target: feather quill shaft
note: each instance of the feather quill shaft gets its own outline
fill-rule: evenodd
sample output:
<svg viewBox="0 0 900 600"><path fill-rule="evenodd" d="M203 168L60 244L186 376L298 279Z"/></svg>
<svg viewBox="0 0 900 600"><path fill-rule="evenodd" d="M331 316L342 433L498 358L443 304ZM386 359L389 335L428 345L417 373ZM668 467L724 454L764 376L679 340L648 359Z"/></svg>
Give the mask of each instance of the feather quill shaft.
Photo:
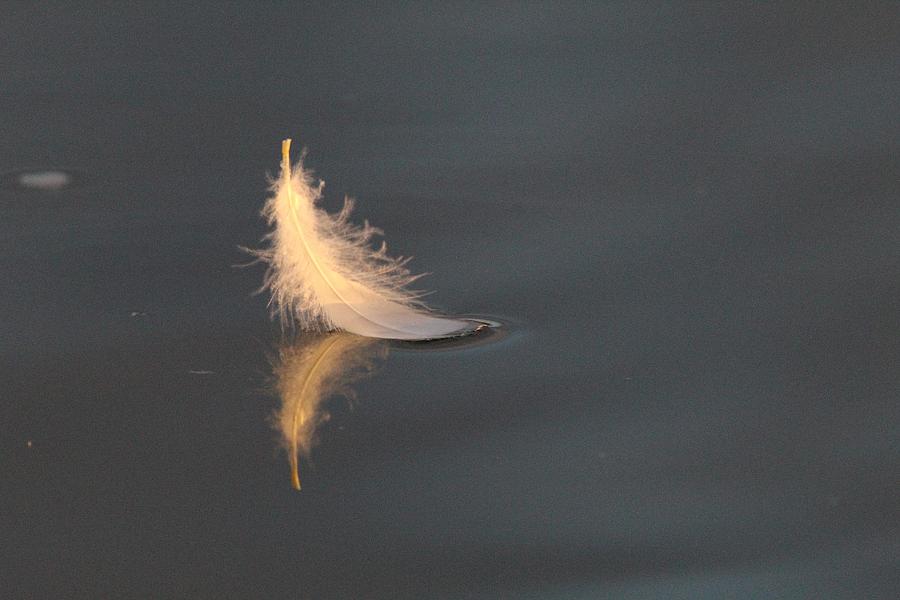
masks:
<svg viewBox="0 0 900 600"><path fill-rule="evenodd" d="M366 223L361 228L348 220L354 203L348 199L339 214L333 215L315 205L322 197L323 182L314 183L311 175L299 162L295 171L290 161L291 139L282 141L281 174L272 187L273 193L262 210L273 230L268 235L269 247L256 254L269 263L264 287L271 291L270 305L285 325L297 322L305 330L342 330L368 337L407 340L422 340L458 336L474 331L477 327L472 322L434 315L420 299L421 294L409 289L408 285L418 278L405 267L407 259L388 257L384 243L378 250L371 247L371 238L382 232Z"/></svg>

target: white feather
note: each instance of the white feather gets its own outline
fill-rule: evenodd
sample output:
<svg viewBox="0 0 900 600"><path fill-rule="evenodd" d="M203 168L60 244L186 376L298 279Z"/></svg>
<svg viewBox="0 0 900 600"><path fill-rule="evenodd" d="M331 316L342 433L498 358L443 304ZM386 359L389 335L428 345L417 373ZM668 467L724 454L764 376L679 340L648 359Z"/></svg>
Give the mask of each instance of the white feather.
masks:
<svg viewBox="0 0 900 600"><path fill-rule="evenodd" d="M303 330L342 330L368 337L407 340L423 340L461 335L476 329L471 322L434 315L420 300L421 294L406 287L417 278L405 266L408 260L388 257L384 243L377 251L370 246L371 238L382 232L366 224L360 227L348 221L353 204L348 198L339 214L333 215L315 205L322 197L323 182L316 183L300 162L292 173L290 159L290 139L283 141L281 173L263 210L263 214L273 228L267 236L269 247L256 253L269 264L264 287L271 291L270 305L285 325L297 322Z"/></svg>

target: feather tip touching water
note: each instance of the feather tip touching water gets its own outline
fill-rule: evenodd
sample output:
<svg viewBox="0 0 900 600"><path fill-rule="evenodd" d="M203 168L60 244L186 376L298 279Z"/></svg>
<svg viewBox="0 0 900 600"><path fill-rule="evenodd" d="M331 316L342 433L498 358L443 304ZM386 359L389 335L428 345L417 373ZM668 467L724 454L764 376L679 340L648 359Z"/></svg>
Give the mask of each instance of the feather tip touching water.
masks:
<svg viewBox="0 0 900 600"><path fill-rule="evenodd" d="M459 336L474 332L478 327L474 322L435 315L421 300L422 294L407 287L420 276L412 275L406 267L407 259L389 257L384 242L377 250L371 246L372 238L382 232L366 223L361 227L348 221L354 203L348 198L339 214L331 214L316 205L322 196L323 182L316 182L300 161L293 169L290 160L291 139L282 141L281 173L272 186L272 195L266 202L263 213L272 229L266 237L270 247L253 252L269 264L264 285L271 293L270 306L286 327L297 323L301 329L316 331L341 330L369 337L405 340L424 340Z"/></svg>

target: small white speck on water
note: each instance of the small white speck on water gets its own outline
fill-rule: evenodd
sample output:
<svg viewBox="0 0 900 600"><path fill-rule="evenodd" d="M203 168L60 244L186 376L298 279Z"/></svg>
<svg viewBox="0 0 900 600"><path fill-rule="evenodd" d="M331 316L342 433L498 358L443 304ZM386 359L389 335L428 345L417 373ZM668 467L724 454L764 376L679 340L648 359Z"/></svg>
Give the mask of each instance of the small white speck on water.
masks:
<svg viewBox="0 0 900 600"><path fill-rule="evenodd" d="M32 448L33 446L33 441L31 440L27 440L26 445L27 448Z"/></svg>
<svg viewBox="0 0 900 600"><path fill-rule="evenodd" d="M63 171L48 170L46 171L32 171L20 173L17 179L18 183L22 188L45 191L52 191L59 190L69 185L73 179L71 175Z"/></svg>
<svg viewBox="0 0 900 600"><path fill-rule="evenodd" d="M189 370L188 373L194 375L213 375L215 371L205 370Z"/></svg>

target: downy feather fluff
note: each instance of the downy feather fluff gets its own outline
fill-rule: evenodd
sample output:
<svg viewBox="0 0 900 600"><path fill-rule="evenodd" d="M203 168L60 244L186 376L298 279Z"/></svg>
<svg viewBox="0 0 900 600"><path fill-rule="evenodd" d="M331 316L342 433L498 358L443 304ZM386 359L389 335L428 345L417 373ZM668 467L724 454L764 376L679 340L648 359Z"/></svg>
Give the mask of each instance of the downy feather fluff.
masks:
<svg viewBox="0 0 900 600"><path fill-rule="evenodd" d="M342 330L368 337L407 340L424 340L462 335L476 329L471 322L433 315L420 299L422 294L409 289L408 285L417 279L405 266L409 259L393 258L387 255L385 243L375 250L371 245L372 237L383 233L367 223L360 227L348 221L354 203L348 198L339 214L330 214L316 204L322 197L324 182L315 182L310 172L304 169L301 162L292 170L290 160L291 139L282 141L282 160L280 177L272 185L272 194L262 212L273 229L266 237L269 247L256 253L269 264L264 286L271 291L270 307L280 316L283 325L297 324L304 330Z"/></svg>

